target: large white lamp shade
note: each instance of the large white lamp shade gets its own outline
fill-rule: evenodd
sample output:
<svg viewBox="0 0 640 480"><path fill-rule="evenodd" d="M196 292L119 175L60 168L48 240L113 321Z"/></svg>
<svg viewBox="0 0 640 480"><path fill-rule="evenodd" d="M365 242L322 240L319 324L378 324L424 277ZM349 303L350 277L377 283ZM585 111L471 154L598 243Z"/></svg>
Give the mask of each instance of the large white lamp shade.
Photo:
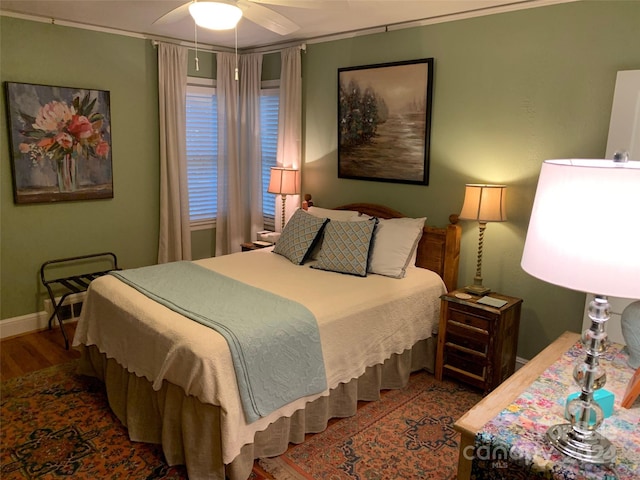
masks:
<svg viewBox="0 0 640 480"><path fill-rule="evenodd" d="M618 297L640 298L640 161L617 164L610 160L571 159L567 160L548 160L543 163L539 179L521 264L526 272L544 281L578 291Z"/></svg>

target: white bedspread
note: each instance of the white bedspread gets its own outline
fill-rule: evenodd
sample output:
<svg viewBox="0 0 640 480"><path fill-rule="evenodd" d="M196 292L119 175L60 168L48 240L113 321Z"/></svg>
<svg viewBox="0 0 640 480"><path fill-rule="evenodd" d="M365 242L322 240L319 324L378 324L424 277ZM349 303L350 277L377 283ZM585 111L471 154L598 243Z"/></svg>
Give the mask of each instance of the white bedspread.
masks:
<svg viewBox="0 0 640 480"><path fill-rule="evenodd" d="M401 353L419 341L430 337L438 321L440 297L447 290L438 275L422 268L409 268L405 279L394 279L372 274L364 278L312 269L308 265L296 266L269 248L196 261L200 265L249 284L302 303L315 315L319 325L327 378L328 390L320 394L300 399L250 424L246 424L240 401L230 351L223 337L216 332L160 305L112 276L100 277L91 283L72 345L96 345L101 352L114 359L129 371L146 378L158 389L164 380L175 384L203 402L221 406L222 416L223 462L228 464L239 454L242 446L253 441L254 434L282 416L289 416L308 402L328 393L330 389L361 375L367 367L381 363L395 353ZM216 295L203 290L202 295Z"/></svg>

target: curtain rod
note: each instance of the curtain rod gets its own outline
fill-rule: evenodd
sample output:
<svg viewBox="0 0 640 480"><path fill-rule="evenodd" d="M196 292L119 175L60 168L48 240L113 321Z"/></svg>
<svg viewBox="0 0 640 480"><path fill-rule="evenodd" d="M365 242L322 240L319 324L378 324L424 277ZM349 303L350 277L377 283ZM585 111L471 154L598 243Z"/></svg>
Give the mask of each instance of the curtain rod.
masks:
<svg viewBox="0 0 640 480"><path fill-rule="evenodd" d="M264 53L262 54L278 53L287 48L296 47L305 52L307 47L306 43L296 43L298 42L288 45L283 45L282 48L263 50L259 48L253 49L243 49L239 50L239 54L248 53ZM155 48L160 42L183 46L196 49L195 43L168 39L163 39L148 37ZM232 53L236 50L232 48L222 47L216 47L198 43L197 48L200 50L215 53Z"/></svg>

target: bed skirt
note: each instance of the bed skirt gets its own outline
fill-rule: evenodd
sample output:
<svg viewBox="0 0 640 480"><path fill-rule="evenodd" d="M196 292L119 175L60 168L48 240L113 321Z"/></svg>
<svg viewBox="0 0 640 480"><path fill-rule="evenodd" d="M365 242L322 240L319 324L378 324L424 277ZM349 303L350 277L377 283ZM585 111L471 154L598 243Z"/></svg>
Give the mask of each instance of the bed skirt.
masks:
<svg viewBox="0 0 640 480"><path fill-rule="evenodd" d="M263 431L257 433L252 444L244 445L240 454L228 466L222 463L219 407L201 402L193 396L187 396L180 387L165 381L159 391L154 391L149 381L129 372L112 359L99 352L95 346L87 347L82 346L79 373L96 377L105 383L109 403L113 412L126 427L131 440L161 445L168 465L186 465L189 479L246 480L249 476L256 458L277 456L285 452L290 443L298 444L304 441L306 433L317 433L326 429L329 419L352 416L356 413L358 401L375 401L380 399L380 390L402 388L407 384L411 372L423 369L433 372L437 340L433 337L419 342L412 348L401 354L395 354L382 364L369 367L362 376L332 389L329 396L319 398L289 417L279 419Z"/></svg>

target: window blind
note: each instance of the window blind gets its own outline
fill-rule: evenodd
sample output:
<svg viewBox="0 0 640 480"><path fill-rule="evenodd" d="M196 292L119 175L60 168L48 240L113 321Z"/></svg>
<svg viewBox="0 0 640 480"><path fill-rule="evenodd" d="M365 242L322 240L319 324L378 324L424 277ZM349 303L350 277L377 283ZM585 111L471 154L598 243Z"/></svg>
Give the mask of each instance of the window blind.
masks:
<svg viewBox="0 0 640 480"><path fill-rule="evenodd" d="M192 228L215 226L217 210L217 153L218 149L217 106L217 99L214 86L204 86L188 85L186 103L186 138L190 220ZM263 195L263 206L264 228L274 230L275 224L275 195L267 193L271 167L276 166L278 130L279 88L264 88L261 90L260 105L261 139L262 148L261 155L261 179Z"/></svg>
<svg viewBox="0 0 640 480"><path fill-rule="evenodd" d="M192 226L203 225L212 225L215 221L217 210L217 157L218 145L217 122L217 101L214 88L188 86L187 90L186 107L186 139L190 221Z"/></svg>
<svg viewBox="0 0 640 480"><path fill-rule="evenodd" d="M276 162L278 135L279 89L275 88L261 89L261 95L260 112L261 120L262 166L261 165L262 181L264 228L271 230L275 230L275 207L276 195L267 192L269 184L270 172L271 167L276 166Z"/></svg>

